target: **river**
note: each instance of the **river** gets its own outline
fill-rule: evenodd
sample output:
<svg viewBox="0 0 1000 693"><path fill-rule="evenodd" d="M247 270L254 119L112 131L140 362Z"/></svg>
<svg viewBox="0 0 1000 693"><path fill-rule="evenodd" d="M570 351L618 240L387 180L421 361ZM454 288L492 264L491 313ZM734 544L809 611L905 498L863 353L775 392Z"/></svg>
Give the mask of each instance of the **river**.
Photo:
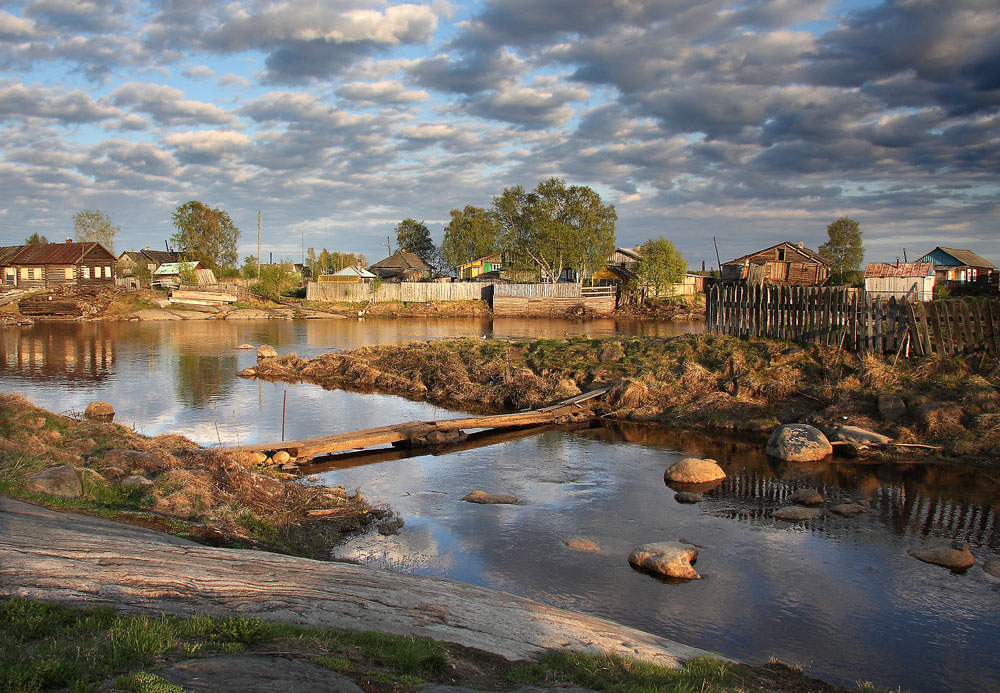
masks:
<svg viewBox="0 0 1000 693"><path fill-rule="evenodd" d="M317 471L314 480L362 490L367 499L392 506L406 522L398 535L367 534L338 547L334 555L383 568L447 577L594 614L756 664L774 656L813 675L850 686L859 680L917 691L999 689L1000 589L982 570L982 561L1000 557L1000 496L993 475L967 466L839 463L775 466L760 453L763 440L751 435L703 435L651 426L619 425L506 436L490 445L434 455L393 452L355 456ZM466 318L449 319L132 323L54 323L0 329L0 389L21 391L39 407L76 414L95 398L113 403L119 421L149 435L177 431L205 445L278 439L307 437L403 421L456 415L433 405L394 397L239 379L234 373L255 362L254 352L234 349L239 343L266 344L304 357L369 344L452 337L514 338L625 334L668 336L700 328L695 324ZM639 543L684 538L702 546L696 567L703 579L671 585L630 569L625 558ZM767 513L798 487L818 488L825 497L863 499L872 512L852 520L831 516L804 525L773 521ZM679 505L663 482L664 469L687 453L716 458L730 476L699 505ZM963 575L909 558L905 550L933 538L962 538L970 542L978 564ZM459 500L475 489L516 495L520 502L512 506L479 506ZM561 542L573 536L589 536L602 547L600 552L572 551Z"/></svg>

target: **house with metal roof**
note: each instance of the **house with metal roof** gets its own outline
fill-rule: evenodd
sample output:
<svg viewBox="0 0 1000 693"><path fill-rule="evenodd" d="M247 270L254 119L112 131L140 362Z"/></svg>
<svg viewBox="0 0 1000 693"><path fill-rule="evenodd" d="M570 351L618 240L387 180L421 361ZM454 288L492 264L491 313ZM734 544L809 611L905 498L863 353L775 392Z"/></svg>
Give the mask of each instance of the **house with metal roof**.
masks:
<svg viewBox="0 0 1000 693"><path fill-rule="evenodd" d="M949 290L962 289L971 289L984 292L990 289L997 290L997 267L977 254L969 250L949 248L939 246L917 260L917 262L929 262L933 265L937 284L946 286Z"/></svg>
<svg viewBox="0 0 1000 693"><path fill-rule="evenodd" d="M16 246L6 246L0 247L0 291L7 289L12 289L16 287L17 271L10 260L26 246L22 245Z"/></svg>
<svg viewBox="0 0 1000 693"><path fill-rule="evenodd" d="M460 265L456 268L461 279L466 280L473 280L482 275L494 272L499 273L502 267L502 257L500 253L495 253Z"/></svg>
<svg viewBox="0 0 1000 693"><path fill-rule="evenodd" d="M64 243L40 243L23 246L9 261L16 273L16 286L23 289L48 289L70 285L83 288L98 285L115 283L115 267L117 258L99 242L75 242L68 240Z"/></svg>
<svg viewBox="0 0 1000 693"><path fill-rule="evenodd" d="M902 299L925 302L933 300L933 290L935 282L935 274L930 262L921 263L869 263L865 269L864 280L865 289L868 295L886 300L893 297L898 300Z"/></svg>
<svg viewBox="0 0 1000 693"><path fill-rule="evenodd" d="M331 274L322 274L317 278L319 282L350 283L369 283L378 276L360 266L351 265Z"/></svg>
<svg viewBox="0 0 1000 693"><path fill-rule="evenodd" d="M145 266L150 274L160 266L166 263L174 263L180 261L180 253L176 251L163 251L153 250L148 247L138 251L125 251L118 257L117 266L119 276L132 276L135 272L136 267Z"/></svg>

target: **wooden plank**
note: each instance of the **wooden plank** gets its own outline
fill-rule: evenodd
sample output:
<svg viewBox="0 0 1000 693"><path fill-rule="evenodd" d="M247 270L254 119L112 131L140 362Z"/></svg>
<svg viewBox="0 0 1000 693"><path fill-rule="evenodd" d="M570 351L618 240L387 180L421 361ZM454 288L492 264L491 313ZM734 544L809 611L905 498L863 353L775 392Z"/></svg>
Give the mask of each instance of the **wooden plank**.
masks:
<svg viewBox="0 0 1000 693"><path fill-rule="evenodd" d="M986 316L984 323L987 332L986 337L986 342L991 354L995 357L1000 356L1000 301L996 300L987 300L984 305Z"/></svg>
<svg viewBox="0 0 1000 693"><path fill-rule="evenodd" d="M916 355L921 356L925 355L923 339L918 328L916 312L917 308L920 304L907 301L904 306L910 345Z"/></svg>
<svg viewBox="0 0 1000 693"><path fill-rule="evenodd" d="M985 317L983 307L985 303L985 299L981 300L977 298L973 298L969 303L969 307L972 318L973 335L976 348L985 348L985 342L986 340L984 327Z"/></svg>
<svg viewBox="0 0 1000 693"><path fill-rule="evenodd" d="M930 302L925 304L927 315L928 326L932 335L934 349L939 356L946 355L945 345L942 333L942 323L938 313L941 302Z"/></svg>
<svg viewBox="0 0 1000 693"><path fill-rule="evenodd" d="M969 301L962 300L958 306L962 324L962 335L964 339L964 343L963 352L976 348L980 342L976 337Z"/></svg>

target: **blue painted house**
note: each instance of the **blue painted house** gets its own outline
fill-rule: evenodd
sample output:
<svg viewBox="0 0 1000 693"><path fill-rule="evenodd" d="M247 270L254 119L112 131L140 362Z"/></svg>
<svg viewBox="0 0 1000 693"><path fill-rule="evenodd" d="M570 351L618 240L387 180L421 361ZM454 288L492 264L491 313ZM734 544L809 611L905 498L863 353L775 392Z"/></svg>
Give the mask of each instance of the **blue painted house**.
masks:
<svg viewBox="0 0 1000 693"><path fill-rule="evenodd" d="M934 267L936 285L943 285L951 289L974 289L984 291L997 287L997 267L977 254L969 250L939 247L917 259L918 263L930 262Z"/></svg>

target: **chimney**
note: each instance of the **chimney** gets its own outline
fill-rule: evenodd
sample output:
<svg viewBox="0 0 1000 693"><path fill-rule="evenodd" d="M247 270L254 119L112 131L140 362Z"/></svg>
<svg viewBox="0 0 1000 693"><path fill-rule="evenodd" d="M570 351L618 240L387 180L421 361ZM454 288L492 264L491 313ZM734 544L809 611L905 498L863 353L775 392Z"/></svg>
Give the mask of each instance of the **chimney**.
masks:
<svg viewBox="0 0 1000 693"><path fill-rule="evenodd" d="M72 238L66 238L64 242L68 244L73 242Z"/></svg>
<svg viewBox="0 0 1000 693"><path fill-rule="evenodd" d="M804 242L800 241L798 242L798 246L800 249L804 249Z"/></svg>

